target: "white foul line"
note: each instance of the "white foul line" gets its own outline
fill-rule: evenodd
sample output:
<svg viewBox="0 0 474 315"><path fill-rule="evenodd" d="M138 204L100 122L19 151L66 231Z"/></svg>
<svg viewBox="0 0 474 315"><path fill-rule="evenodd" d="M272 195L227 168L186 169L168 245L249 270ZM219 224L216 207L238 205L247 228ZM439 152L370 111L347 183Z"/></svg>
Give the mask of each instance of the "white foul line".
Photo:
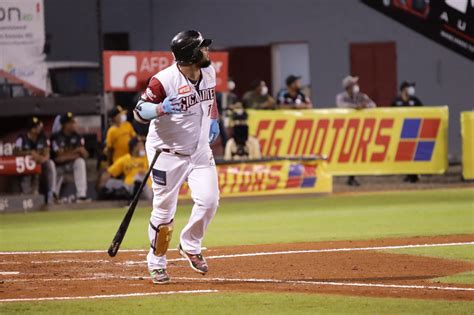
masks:
<svg viewBox="0 0 474 315"><path fill-rule="evenodd" d="M0 299L0 302L15 302L36 301L40 301L63 300L71 300L94 299L113 298L130 297L145 296L162 295L185 294L207 293L211 293L220 292L217 290L190 290L186 291L177 291L155 292L134 293L126 294L100 295L84 296L57 297L35 298L29 298L7 299Z"/></svg>
<svg viewBox="0 0 474 315"><path fill-rule="evenodd" d="M1 252L0 250L0 255L17 255L38 254L65 254L86 253L107 253L107 250L103 249L105 250L67 250L45 251L9 251ZM119 252L140 252L147 253L148 251L149 250L141 249L120 249ZM177 249L170 249L167 251L177 251ZM207 248L203 246L202 250L207 250Z"/></svg>
<svg viewBox="0 0 474 315"><path fill-rule="evenodd" d="M314 253L338 252L361 251L381 250L414 248L433 247L457 246L466 245L474 245L474 242L459 242L457 243L449 243L427 244L402 245L394 246L365 247L359 248L338 248L326 249L304 250L285 251L267 252L248 253L238 254L223 255L207 256L206 259L217 259L260 256L279 255L297 254ZM137 264L143 264L147 261L126 261L124 264L132 265ZM173 262L184 261L184 258L178 258L176 259L172 259L166 260L169 262Z"/></svg>
<svg viewBox="0 0 474 315"><path fill-rule="evenodd" d="M322 281L311 281L289 280L265 279L243 279L221 278L198 278L178 277L174 277L174 279L184 280L214 282L212 281L221 282L236 282L259 283L268 283L291 284L316 285L341 286L368 287L394 288L403 289L424 289L435 290L458 291L474 291L474 288L454 287L435 286L415 285L382 284L378 283L361 283Z"/></svg>
<svg viewBox="0 0 474 315"><path fill-rule="evenodd" d="M6 272L1 272L0 270L0 275L17 275L21 272L16 271Z"/></svg>

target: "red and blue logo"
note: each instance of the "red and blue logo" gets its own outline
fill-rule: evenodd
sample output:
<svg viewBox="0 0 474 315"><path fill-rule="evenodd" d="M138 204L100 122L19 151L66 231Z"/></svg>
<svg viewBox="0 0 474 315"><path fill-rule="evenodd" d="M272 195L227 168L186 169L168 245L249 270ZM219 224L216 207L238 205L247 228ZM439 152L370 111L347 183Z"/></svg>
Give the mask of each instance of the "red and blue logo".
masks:
<svg viewBox="0 0 474 315"><path fill-rule="evenodd" d="M291 164L289 170L288 174L288 178L286 188L308 188L315 187L317 179L316 174L316 165Z"/></svg>
<svg viewBox="0 0 474 315"><path fill-rule="evenodd" d="M428 119L418 118L414 119L410 118L404 120L397 151L395 158L395 161L431 161L440 125L440 119Z"/></svg>

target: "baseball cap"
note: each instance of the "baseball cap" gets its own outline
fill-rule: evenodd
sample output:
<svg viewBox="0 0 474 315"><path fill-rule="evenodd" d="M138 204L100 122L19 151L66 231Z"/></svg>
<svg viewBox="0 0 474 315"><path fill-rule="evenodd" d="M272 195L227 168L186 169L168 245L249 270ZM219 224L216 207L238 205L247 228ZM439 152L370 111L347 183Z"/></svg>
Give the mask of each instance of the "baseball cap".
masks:
<svg viewBox="0 0 474 315"><path fill-rule="evenodd" d="M351 76L349 75L344 78L342 82L342 87L345 89L349 86L354 84L358 82L359 78L355 76Z"/></svg>
<svg viewBox="0 0 474 315"><path fill-rule="evenodd" d="M74 121L74 116L72 112L68 112L62 115L61 116L60 121L61 125L63 125L71 121Z"/></svg>
<svg viewBox="0 0 474 315"><path fill-rule="evenodd" d="M287 86L290 85L296 81L302 78L300 77L302 76L289 75L286 79L286 84Z"/></svg>
<svg viewBox="0 0 474 315"><path fill-rule="evenodd" d="M123 109L120 105L118 105L112 109L108 112L108 116L111 118L115 117L116 116L121 113L125 112L127 110Z"/></svg>
<svg viewBox="0 0 474 315"><path fill-rule="evenodd" d="M36 127L42 123L42 122L38 117L34 116L30 118L29 118L26 124L27 129L29 130Z"/></svg>
<svg viewBox="0 0 474 315"><path fill-rule="evenodd" d="M412 86L414 87L416 85L415 82L413 82L403 81L400 86L400 91L408 87Z"/></svg>

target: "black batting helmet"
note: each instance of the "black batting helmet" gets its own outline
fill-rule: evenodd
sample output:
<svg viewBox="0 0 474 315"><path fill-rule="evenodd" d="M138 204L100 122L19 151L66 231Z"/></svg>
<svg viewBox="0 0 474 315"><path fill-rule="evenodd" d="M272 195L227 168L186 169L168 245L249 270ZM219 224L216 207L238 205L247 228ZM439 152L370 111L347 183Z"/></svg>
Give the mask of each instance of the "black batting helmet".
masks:
<svg viewBox="0 0 474 315"><path fill-rule="evenodd" d="M183 65L188 65L196 63L200 61L203 57L202 52L199 50L203 47L207 47L211 45L212 41L211 39L204 39L201 33L192 29L187 31L183 31L179 33L172 39L171 44L171 49L178 64Z"/></svg>

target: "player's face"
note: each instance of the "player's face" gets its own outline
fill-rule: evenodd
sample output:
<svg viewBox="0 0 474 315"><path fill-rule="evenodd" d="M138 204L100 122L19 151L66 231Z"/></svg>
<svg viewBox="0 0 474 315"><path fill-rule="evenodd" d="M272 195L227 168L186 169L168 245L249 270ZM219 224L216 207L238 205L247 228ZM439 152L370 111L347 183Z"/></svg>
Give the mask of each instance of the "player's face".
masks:
<svg viewBox="0 0 474 315"><path fill-rule="evenodd" d="M203 47L202 46L201 51L203 55L203 57L201 60L198 64L200 68L205 68L211 65L211 61L209 57L209 47Z"/></svg>

